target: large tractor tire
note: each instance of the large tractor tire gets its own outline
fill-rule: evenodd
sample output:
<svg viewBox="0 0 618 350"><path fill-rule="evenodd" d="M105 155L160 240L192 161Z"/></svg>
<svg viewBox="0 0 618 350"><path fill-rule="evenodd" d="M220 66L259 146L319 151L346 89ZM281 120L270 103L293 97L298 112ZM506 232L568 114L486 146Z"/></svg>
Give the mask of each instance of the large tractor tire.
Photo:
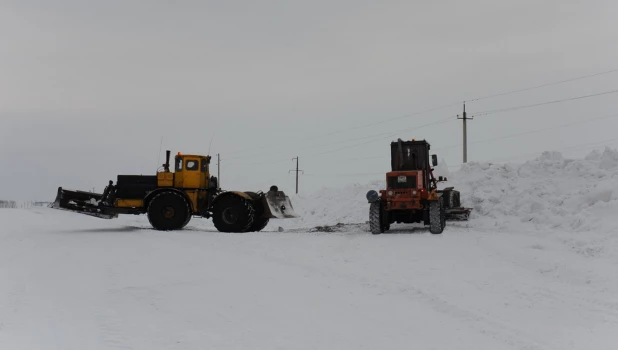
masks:
<svg viewBox="0 0 618 350"><path fill-rule="evenodd" d="M262 230L266 227L269 222L269 218L265 218L261 217L264 211L263 205L260 200L260 196L254 192L244 192L252 198L252 203L254 210L254 218L253 223L248 230L250 232L258 232Z"/></svg>
<svg viewBox="0 0 618 350"><path fill-rule="evenodd" d="M432 234L441 234L444 229L446 221L446 213L442 196L436 201L431 201L429 208L429 214L430 228L429 229Z"/></svg>
<svg viewBox="0 0 618 350"><path fill-rule="evenodd" d="M262 230L266 227L269 222L269 218L254 218L253 224L252 225L249 229L248 231L251 232L258 232Z"/></svg>
<svg viewBox="0 0 618 350"><path fill-rule="evenodd" d="M213 208L213 223L219 232L245 232L249 231L254 223L254 215L255 211L250 201L236 194L225 194L220 198L216 199Z"/></svg>
<svg viewBox="0 0 618 350"><path fill-rule="evenodd" d="M182 228L184 228L190 221L192 217L192 215L188 215L186 220L181 227Z"/></svg>
<svg viewBox="0 0 618 350"><path fill-rule="evenodd" d="M191 217L191 210L188 202L181 194L171 191L165 191L154 196L149 202L147 210L147 214L150 224L157 230L168 231L181 229L188 223Z"/></svg>
<svg viewBox="0 0 618 350"><path fill-rule="evenodd" d="M369 216L369 220L370 230L372 234L380 234L385 232L385 228L383 224L382 215L382 210L380 201L378 201L370 204Z"/></svg>

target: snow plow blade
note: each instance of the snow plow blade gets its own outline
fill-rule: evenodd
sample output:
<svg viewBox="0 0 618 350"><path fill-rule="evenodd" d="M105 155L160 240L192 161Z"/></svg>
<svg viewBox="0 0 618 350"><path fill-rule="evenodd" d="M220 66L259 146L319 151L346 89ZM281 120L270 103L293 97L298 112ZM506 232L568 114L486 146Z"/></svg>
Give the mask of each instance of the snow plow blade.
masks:
<svg viewBox="0 0 618 350"><path fill-rule="evenodd" d="M449 221L468 221L470 213L472 210L472 208L448 208L445 210L446 214L446 220Z"/></svg>
<svg viewBox="0 0 618 350"><path fill-rule="evenodd" d="M55 201L48 206L51 208L79 213L87 215L106 219L110 219L118 217L118 213L113 213L107 212L105 207L99 207L99 204L103 196L102 194L82 191L66 190L59 187Z"/></svg>
<svg viewBox="0 0 618 350"><path fill-rule="evenodd" d="M295 212L288 196L287 197L283 191L278 191L275 187L263 195L261 200L263 210L262 217L267 218L275 218L279 219L290 218L295 218L300 217Z"/></svg>

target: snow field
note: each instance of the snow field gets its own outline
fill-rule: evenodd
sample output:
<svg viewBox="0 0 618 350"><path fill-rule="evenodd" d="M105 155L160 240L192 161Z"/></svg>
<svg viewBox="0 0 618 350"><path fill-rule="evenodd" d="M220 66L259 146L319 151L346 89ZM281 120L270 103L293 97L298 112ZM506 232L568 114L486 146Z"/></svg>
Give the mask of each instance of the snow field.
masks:
<svg viewBox="0 0 618 350"><path fill-rule="evenodd" d="M580 159L566 159L553 152L523 164L470 163L450 176L447 184L461 190L463 205L475 208L469 222L450 222L442 235L431 235L425 229L401 224L389 234L374 236L367 232L368 205L364 196L369 189L381 189L382 180L291 197L295 209L302 217L295 220L272 220L265 232L245 234L218 233L207 219L193 219L185 230L174 232L152 231L145 216L125 216L111 221L46 208L0 209L0 349L411 349L618 349L618 287L617 202L618 152L608 149ZM314 232L313 227L343 223L335 232Z"/></svg>

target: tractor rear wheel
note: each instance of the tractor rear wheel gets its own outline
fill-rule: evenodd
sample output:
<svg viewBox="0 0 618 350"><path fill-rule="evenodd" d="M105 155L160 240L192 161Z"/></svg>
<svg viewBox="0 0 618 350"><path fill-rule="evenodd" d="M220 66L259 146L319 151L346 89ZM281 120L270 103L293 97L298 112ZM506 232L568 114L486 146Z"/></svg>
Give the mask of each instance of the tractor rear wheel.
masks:
<svg viewBox="0 0 618 350"><path fill-rule="evenodd" d="M258 232L262 230L266 227L269 222L269 218L254 218L253 224L252 225L248 231L253 232Z"/></svg>
<svg viewBox="0 0 618 350"><path fill-rule="evenodd" d="M372 234L379 234L383 233L385 228L382 222L382 213L381 202L377 201L370 204L369 216L369 220L370 230Z"/></svg>
<svg viewBox="0 0 618 350"><path fill-rule="evenodd" d="M248 232L254 223L254 209L250 201L236 194L225 194L222 198L216 199L213 208L212 213L213 223L219 232Z"/></svg>
<svg viewBox="0 0 618 350"><path fill-rule="evenodd" d="M181 229L188 223L191 217L191 212L188 201L180 194L170 191L165 191L154 196L148 205L147 214L150 224L157 230L168 231Z"/></svg>
<svg viewBox="0 0 618 350"><path fill-rule="evenodd" d="M443 198L441 197L436 201L431 201L429 208L429 214L430 228L429 229L432 234L441 234L444 229L446 220L446 215Z"/></svg>
<svg viewBox="0 0 618 350"><path fill-rule="evenodd" d="M258 232L264 229L269 222L269 218L260 217L264 214L264 210L260 195L254 192L244 192L252 198L252 203L254 210L254 220L251 226L248 231L251 232Z"/></svg>
<svg viewBox="0 0 618 350"><path fill-rule="evenodd" d="M192 215L188 215L186 220L181 227L182 228L184 228L190 221L192 217Z"/></svg>

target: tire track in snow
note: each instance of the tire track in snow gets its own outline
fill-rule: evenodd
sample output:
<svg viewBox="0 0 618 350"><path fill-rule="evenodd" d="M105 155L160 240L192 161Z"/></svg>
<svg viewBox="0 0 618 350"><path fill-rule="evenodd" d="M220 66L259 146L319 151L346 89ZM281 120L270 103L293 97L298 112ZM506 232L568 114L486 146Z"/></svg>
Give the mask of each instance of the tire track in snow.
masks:
<svg viewBox="0 0 618 350"><path fill-rule="evenodd" d="M119 349L134 349L129 345L129 342L123 330L123 323L117 312L112 309L101 309L96 311L95 316L99 331L102 337L102 342L109 347ZM114 281L118 274L114 270L113 266L109 265L105 265L105 274L108 281ZM114 295L113 296L114 290L111 285L110 287L103 296L104 299L116 299ZM116 303L105 302L105 305L116 305Z"/></svg>
<svg viewBox="0 0 618 350"><path fill-rule="evenodd" d="M386 287L395 281L371 277L372 283L367 283L366 278L351 274L338 272L333 269L324 270L296 262L263 254L258 254L254 251L244 251L243 255L248 253L258 255L265 260L281 266L288 266L302 269L316 276L326 278L331 275L336 280L346 280L354 283L364 288L379 291L376 295L384 295L388 293L395 296L417 300L421 300L432 309L440 313L459 320L466 327L473 329L479 333L511 346L515 349L522 350L551 349L549 345L535 338L535 336L523 330L515 328L510 324L490 319L491 315L484 315L473 310L461 307L444 299L431 294L419 288L400 283L396 286ZM481 322L486 326L480 327L477 322Z"/></svg>
<svg viewBox="0 0 618 350"><path fill-rule="evenodd" d="M529 283L526 284L526 290L535 291L534 295L538 295L555 303L559 303L579 306L587 311L592 311L603 316L611 318L613 322L618 323L618 302L606 301L596 298L588 297L584 295L595 295L606 294L585 285L583 283L579 284L569 282L553 274L548 274L540 266L529 263L522 263L522 261L532 261L534 260L516 259L511 256L515 255L510 251L506 252L499 247L480 244L483 249L490 250L494 253L492 256L502 261L512 265L529 273L549 279L556 283L563 284L566 288L552 288L552 289ZM580 280L587 280L591 276L574 270L568 270L569 274L579 275ZM583 289L578 293L568 293L564 290L573 290L574 287Z"/></svg>
<svg viewBox="0 0 618 350"><path fill-rule="evenodd" d="M133 347L129 346L127 338L124 335L122 331L122 323L116 312L113 310L99 310L96 314L96 320L102 336L102 342L109 347L119 349L133 349Z"/></svg>

